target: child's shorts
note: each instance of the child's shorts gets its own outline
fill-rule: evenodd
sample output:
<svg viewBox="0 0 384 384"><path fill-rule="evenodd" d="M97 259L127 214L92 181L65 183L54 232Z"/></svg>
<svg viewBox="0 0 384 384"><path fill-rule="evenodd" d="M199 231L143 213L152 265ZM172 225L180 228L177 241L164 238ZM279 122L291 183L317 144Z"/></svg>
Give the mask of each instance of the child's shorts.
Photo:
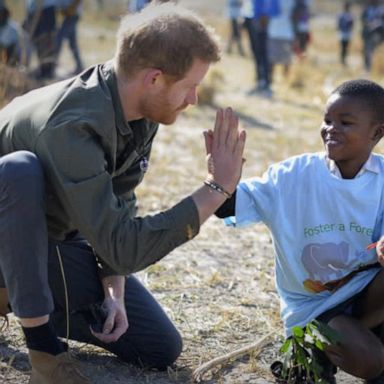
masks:
<svg viewBox="0 0 384 384"><path fill-rule="evenodd" d="M341 315L346 315L354 317L356 316L359 299L362 297L369 285L369 283L364 289L355 295L344 301L332 308L324 312L316 318L318 320L327 323L336 316Z"/></svg>

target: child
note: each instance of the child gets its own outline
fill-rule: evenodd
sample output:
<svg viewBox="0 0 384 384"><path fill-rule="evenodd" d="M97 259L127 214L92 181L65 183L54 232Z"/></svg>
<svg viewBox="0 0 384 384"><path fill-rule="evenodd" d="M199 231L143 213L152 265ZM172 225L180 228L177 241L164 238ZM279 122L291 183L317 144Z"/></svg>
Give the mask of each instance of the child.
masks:
<svg viewBox="0 0 384 384"><path fill-rule="evenodd" d="M348 1L344 3L344 8L343 12L338 15L337 28L339 33L340 43L340 58L342 65L346 66L346 60L350 43L354 23L354 19L352 14L350 10L351 5Z"/></svg>
<svg viewBox="0 0 384 384"><path fill-rule="evenodd" d="M302 58L306 51L308 45L310 41L310 30L309 23L310 17L309 0L296 0L291 16L295 35L295 51L299 58Z"/></svg>
<svg viewBox="0 0 384 384"><path fill-rule="evenodd" d="M291 65L293 49L294 33L291 17L294 4L294 0L286 0L280 3L280 13L278 16L271 18L268 28L268 48L270 68L270 78L272 84L274 68L275 68L277 64L282 64L284 72L284 77L288 78L290 66Z"/></svg>
<svg viewBox="0 0 384 384"><path fill-rule="evenodd" d="M377 261L384 266L384 236L378 243L377 250L367 250L367 245L379 240L384 231L384 156L371 152L384 134L384 89L376 83L365 80L352 80L344 83L334 90L327 101L320 133L326 151L296 156L271 166L263 176L241 181L236 192L216 213L219 217L226 217L233 225L241 226L262 221L267 225L272 234L276 257L276 283L281 302L281 314L287 335L295 325L304 327L307 323L316 318L326 323L341 335L341 344L328 346L325 352L328 358L334 365L355 376L366 379L368 383L384 383L384 347L380 339L371 331L384 322L384 272ZM334 383L334 370L330 363L323 373L327 382Z"/></svg>
<svg viewBox="0 0 384 384"><path fill-rule="evenodd" d="M242 56L244 56L244 51L242 43L241 30L241 24L240 20L242 4L242 0L227 0L227 15L230 21L230 36L227 43L227 53L231 54L233 44L237 44L238 53Z"/></svg>

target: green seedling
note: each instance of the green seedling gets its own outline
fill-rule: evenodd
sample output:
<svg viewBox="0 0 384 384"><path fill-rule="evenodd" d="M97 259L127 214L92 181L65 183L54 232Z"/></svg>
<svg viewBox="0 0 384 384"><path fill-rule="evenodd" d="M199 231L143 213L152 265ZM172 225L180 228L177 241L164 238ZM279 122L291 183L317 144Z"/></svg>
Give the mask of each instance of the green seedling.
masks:
<svg viewBox="0 0 384 384"><path fill-rule="evenodd" d="M306 328L297 327L293 327L291 337L287 338L280 349L283 356L283 362L278 361L271 365L272 372L276 378L276 382L280 384L330 384L323 377L323 367L319 360L319 356L323 353L328 344L340 344L340 337L334 330L324 323L315 320L307 324Z"/></svg>

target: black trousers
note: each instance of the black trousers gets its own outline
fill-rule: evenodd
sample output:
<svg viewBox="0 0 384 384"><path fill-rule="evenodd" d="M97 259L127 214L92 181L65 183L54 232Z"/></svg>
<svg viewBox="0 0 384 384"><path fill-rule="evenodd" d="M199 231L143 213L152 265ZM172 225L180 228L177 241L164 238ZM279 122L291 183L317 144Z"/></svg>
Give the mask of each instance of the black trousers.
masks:
<svg viewBox="0 0 384 384"><path fill-rule="evenodd" d="M13 311L17 317L37 317L49 313L59 336L65 337L67 332L66 314L68 309L69 317L69 338L99 346L113 353L126 362L142 366L164 369L176 360L182 349L182 341L179 333L155 299L134 276L126 278L125 295L125 302L129 325L127 332L116 342L107 344L101 342L91 334L88 322L84 312L90 305L103 302L104 296L98 272L97 263L93 250L86 241L79 236L69 240L59 242L48 238L44 210L44 176L38 158L30 152L22 151L0 157L0 268L2 275L0 286L6 286ZM64 278L69 305L67 309L65 298ZM59 255L62 261L63 271L60 266Z"/></svg>
<svg viewBox="0 0 384 384"><path fill-rule="evenodd" d="M270 75L271 67L269 62L268 45L268 36L266 31L262 29L258 26L258 21L254 19L249 18L245 18L244 24L249 36L250 44L255 63L256 76L256 80L257 84L262 88L269 88L270 84Z"/></svg>

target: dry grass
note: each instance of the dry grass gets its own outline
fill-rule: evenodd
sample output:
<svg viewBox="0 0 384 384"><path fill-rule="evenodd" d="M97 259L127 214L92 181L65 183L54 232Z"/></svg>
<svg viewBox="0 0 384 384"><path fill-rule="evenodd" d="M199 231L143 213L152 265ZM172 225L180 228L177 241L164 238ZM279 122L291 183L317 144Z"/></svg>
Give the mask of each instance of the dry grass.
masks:
<svg viewBox="0 0 384 384"><path fill-rule="evenodd" d="M161 303L184 336L184 351L177 363L177 368L164 374L136 370L92 347L72 343L73 348L87 364L87 368L95 383L190 383L192 371L201 363L257 340L270 331L275 332L275 338L257 357L249 356L209 373L204 377L205 383L258 384L273 382L268 370L270 363L276 358L282 337L278 298L274 286L274 265L272 245L268 232L262 225L239 231L227 228L217 219L211 218L204 226L196 239L176 250L159 263L138 274ZM274 85L274 97L270 99L246 95L253 85L254 71L251 57L227 56L210 72L205 88L205 105L187 110L174 125L161 128L155 144L147 177L138 190L141 215L166 209L200 185L205 176L204 144L202 138L202 131L213 126L215 107L231 105L239 114L242 125L247 128L246 164L243 173L244 177L258 175L271 163L299 153L320 150L321 146L318 129L322 118L322 108L328 92L343 80L367 75L362 71L359 36L356 31L349 68L342 68L338 62L338 49L333 17L322 14L321 4L334 8L334 2L321 0L316 2L317 16L313 21L313 40L305 60L295 62L287 79L277 68ZM87 16L81 26L81 43L88 65L111 57L116 21L93 14ZM26 383L28 367L22 339L13 318L12 326L0 339L0 351L2 355L0 367L0 382ZM211 12L206 16L225 34L225 27L221 18L223 1L210 1ZM383 79L383 51L379 49L371 77L380 83ZM194 1L188 3L203 10L208 1ZM359 381L341 376L339 382L352 384ZM62 57L62 68L71 59Z"/></svg>
<svg viewBox="0 0 384 384"><path fill-rule="evenodd" d="M14 68L9 67L0 61L0 106L2 106L15 97L32 89L36 88L37 84L34 80L29 77L26 73Z"/></svg>

